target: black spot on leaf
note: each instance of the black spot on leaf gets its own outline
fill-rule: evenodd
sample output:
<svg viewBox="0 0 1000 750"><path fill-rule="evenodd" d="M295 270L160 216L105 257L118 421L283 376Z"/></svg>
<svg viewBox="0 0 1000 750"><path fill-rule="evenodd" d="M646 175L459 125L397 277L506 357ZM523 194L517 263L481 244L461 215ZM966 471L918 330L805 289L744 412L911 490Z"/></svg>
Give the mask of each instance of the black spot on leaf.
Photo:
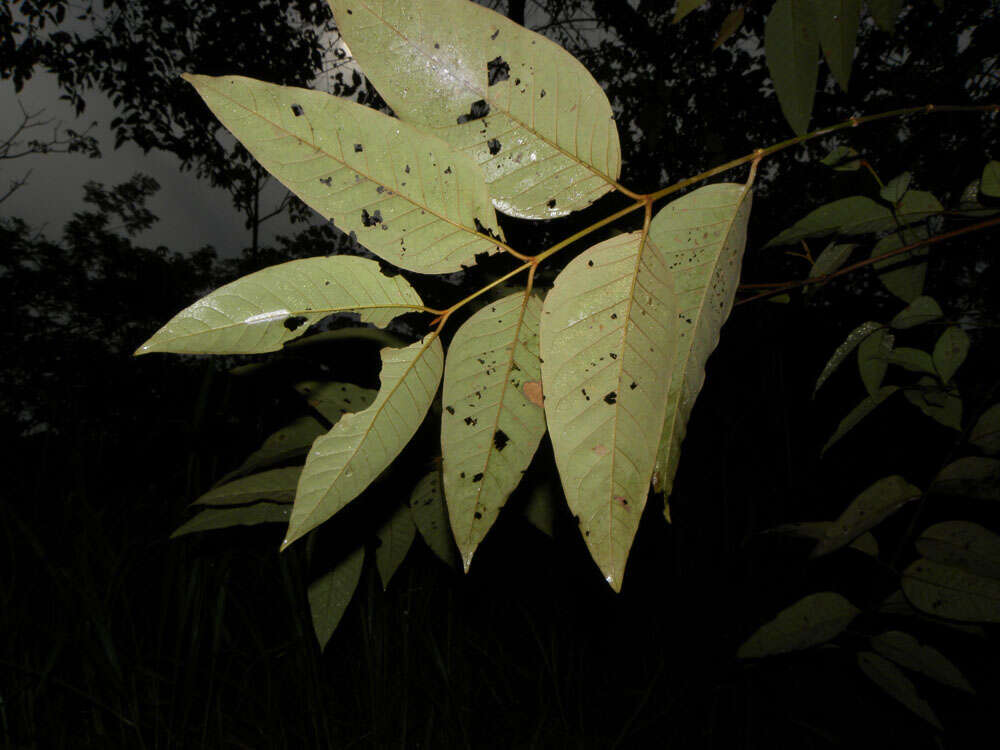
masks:
<svg viewBox="0 0 1000 750"><path fill-rule="evenodd" d="M303 316L292 316L283 321L283 326L290 331L295 331L309 320Z"/></svg>
<svg viewBox="0 0 1000 750"><path fill-rule="evenodd" d="M589 402L590 398L585 389L581 389L581 393Z"/></svg>
<svg viewBox="0 0 1000 750"><path fill-rule="evenodd" d="M613 359L617 359L617 354L613 352L612 352L608 355Z"/></svg>
<svg viewBox="0 0 1000 750"><path fill-rule="evenodd" d="M405 173L409 174L411 170L409 165L405 165L405 170L404 168Z"/></svg>
<svg viewBox="0 0 1000 750"><path fill-rule="evenodd" d="M509 437L502 430L498 430L494 433L493 440L495 446L498 451L502 451L506 446L509 441Z"/></svg>
<svg viewBox="0 0 1000 750"><path fill-rule="evenodd" d="M546 96L546 92L543 88L540 92L540 98L544 98Z"/></svg>
<svg viewBox="0 0 1000 750"><path fill-rule="evenodd" d="M484 234L498 241L501 241L500 235L484 226L478 218L474 218L474 225L477 232L481 234Z"/></svg>
<svg viewBox="0 0 1000 750"><path fill-rule="evenodd" d="M510 69L508 63L500 56L498 56L487 63L488 79L488 85L491 86L502 81L509 79L509 73Z"/></svg>
<svg viewBox="0 0 1000 750"><path fill-rule="evenodd" d="M384 192L385 190L384 186L380 185L376 187L376 192L380 194Z"/></svg>
<svg viewBox="0 0 1000 750"><path fill-rule="evenodd" d="M494 138L488 141L487 144L489 151L490 155L495 155L500 152L502 147L498 139Z"/></svg>
<svg viewBox="0 0 1000 750"><path fill-rule="evenodd" d="M291 109L294 115L294 116L298 117L304 114L303 108L298 104L292 104Z"/></svg>
<svg viewBox="0 0 1000 750"><path fill-rule="evenodd" d="M325 178L319 178L319 182L327 186L331 186L332 184L332 177L327 177Z"/></svg>
<svg viewBox="0 0 1000 750"><path fill-rule="evenodd" d="M469 416L464 419L465 424L469 426L474 426L476 425L478 420L476 418Z"/></svg>
<svg viewBox="0 0 1000 750"><path fill-rule="evenodd" d="M633 381L630 385L630 389L634 390L637 386L637 383Z"/></svg>
<svg viewBox="0 0 1000 750"><path fill-rule="evenodd" d="M452 172L452 170L450 166L444 170L444 174L451 174Z"/></svg>
<svg viewBox="0 0 1000 750"><path fill-rule="evenodd" d="M476 474L475 474L472 481L477 482L481 481L483 477L483 473L478 473Z"/></svg>
<svg viewBox="0 0 1000 750"><path fill-rule="evenodd" d="M353 146L355 152L362 152L363 148L362 144L356 142Z"/></svg>
<svg viewBox="0 0 1000 750"><path fill-rule="evenodd" d="M482 514L481 513L477 511L478 512L474 512L474 519L477 520L481 519L482 518Z"/></svg>
<svg viewBox="0 0 1000 750"><path fill-rule="evenodd" d="M384 223L380 210L377 209L370 215L366 209L362 209L361 216L362 222L365 227L369 227Z"/></svg>
<svg viewBox="0 0 1000 750"><path fill-rule="evenodd" d="M588 260L588 264L587 262L588 267L592 267L594 266L594 262L592 260Z"/></svg>
<svg viewBox="0 0 1000 750"><path fill-rule="evenodd" d="M480 99L471 104L469 113L461 115L457 119L457 124L463 124L467 122L482 118L488 115L490 111L490 105L484 100Z"/></svg>
<svg viewBox="0 0 1000 750"><path fill-rule="evenodd" d="M498 36L500 32L499 28L493 32L490 38L491 40L495 40Z"/></svg>
<svg viewBox="0 0 1000 750"><path fill-rule="evenodd" d="M455 412L454 408L451 406L446 406L445 408L448 413L453 415Z"/></svg>
<svg viewBox="0 0 1000 750"><path fill-rule="evenodd" d="M551 199L546 203L547 207L551 209L556 207L556 199Z"/></svg>
<svg viewBox="0 0 1000 750"><path fill-rule="evenodd" d="M604 401L608 404L612 404L616 403L617 397L616 392L610 392L604 396Z"/></svg>

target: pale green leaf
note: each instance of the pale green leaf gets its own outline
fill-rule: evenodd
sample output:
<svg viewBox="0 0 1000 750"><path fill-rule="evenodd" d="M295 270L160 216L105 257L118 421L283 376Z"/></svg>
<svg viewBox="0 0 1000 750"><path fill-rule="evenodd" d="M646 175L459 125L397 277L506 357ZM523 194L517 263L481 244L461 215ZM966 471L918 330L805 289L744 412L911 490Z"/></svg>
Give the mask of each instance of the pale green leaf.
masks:
<svg viewBox="0 0 1000 750"><path fill-rule="evenodd" d="M890 329L882 327L861 341L858 347L858 365L861 378L870 396L877 395L888 367L888 358L893 349L894 343L894 337Z"/></svg>
<svg viewBox="0 0 1000 750"><path fill-rule="evenodd" d="M935 478L932 487L933 491L949 494L960 495L987 500L1000 500L1000 459L974 456L969 456L958 459L942 469Z"/></svg>
<svg viewBox="0 0 1000 750"><path fill-rule="evenodd" d="M336 424L344 414L362 411L373 403L378 391L349 383L337 382L303 381L295 385L295 390L306 399L308 403L332 424Z"/></svg>
<svg viewBox="0 0 1000 750"><path fill-rule="evenodd" d="M907 302L912 302L922 294L928 264L920 259L927 257L928 251L927 247L923 246L894 256L886 260L876 262L874 266L880 280L889 291ZM926 228L919 226L900 230L882 239L874 246L870 257L875 258L898 249L927 239L928 235Z"/></svg>
<svg viewBox="0 0 1000 750"><path fill-rule="evenodd" d="M412 517L421 536L437 557L450 566L459 567L459 556L450 527L447 508L445 503L441 471L435 470L423 477L415 487L409 499L409 505Z"/></svg>
<svg viewBox="0 0 1000 750"><path fill-rule="evenodd" d="M689 14L700 7L705 3L705 0L678 0L677 8L672 23L674 24L678 24Z"/></svg>
<svg viewBox="0 0 1000 750"><path fill-rule="evenodd" d="M286 467L254 474L217 486L194 501L194 504L220 506L245 504L265 500L290 503L294 498L302 466Z"/></svg>
<svg viewBox="0 0 1000 750"><path fill-rule="evenodd" d="M814 0L776 0L765 22L765 44L767 65L783 114L797 135L803 135L807 132L818 80L818 59L819 47Z"/></svg>
<svg viewBox="0 0 1000 750"><path fill-rule="evenodd" d="M936 370L931 355L922 350L908 347L901 347L893 350L888 359L889 363L900 366L911 372L920 372L930 374L936 374Z"/></svg>
<svg viewBox="0 0 1000 750"><path fill-rule="evenodd" d="M860 0L830 0L825 2L816 3L816 17L821 48L832 73L843 91L847 91L856 43L860 17Z"/></svg>
<svg viewBox="0 0 1000 750"><path fill-rule="evenodd" d="M871 644L878 653L900 665L951 687L975 694L974 690L955 665L934 648L919 642L914 636L894 629L872 637Z"/></svg>
<svg viewBox="0 0 1000 750"><path fill-rule="evenodd" d="M776 618L762 626L741 646L737 654L738 658L758 658L807 648L825 643L840 634L861 611L836 592L822 592L809 595L778 614Z"/></svg>
<svg viewBox="0 0 1000 750"><path fill-rule="evenodd" d="M282 548L332 516L362 492L399 454L420 426L437 390L443 366L443 351L436 332L407 347L398 349L386 348L381 351L382 367L378 395L372 405L362 412L344 415L328 433L315 441L309 454L300 480L287 535Z"/></svg>
<svg viewBox="0 0 1000 750"><path fill-rule="evenodd" d="M237 354L277 351L286 342L303 334L312 325L334 313L358 312L362 320L384 328L396 316L423 308L419 296L402 276L388 277L382 274L376 261L350 256L334 256L296 260L270 267L243 277L214 291L179 313L136 351L137 355L153 352Z"/></svg>
<svg viewBox="0 0 1000 750"><path fill-rule="evenodd" d="M301 417L267 437L259 449L250 455L239 467L222 478L219 483L221 484L264 468L296 458L305 456L315 439L324 434L324 428L314 417Z"/></svg>
<svg viewBox="0 0 1000 750"><path fill-rule="evenodd" d="M446 273L473 264L478 253L494 253L501 235L482 174L473 159L439 138L378 111L323 92L275 85L238 76L218 77L185 75L215 114L266 170L325 218L347 232L355 233L360 243L379 256L397 266L421 273Z"/></svg>
<svg viewBox="0 0 1000 750"><path fill-rule="evenodd" d="M352 598L361 576L364 559L364 548L360 546L339 562L333 569L311 584L308 590L308 599L314 630L321 650L326 646L340 622Z"/></svg>
<svg viewBox="0 0 1000 750"><path fill-rule="evenodd" d="M880 191L880 197L887 202L895 205L899 203L907 192L912 179L912 174L909 172L905 172L890 180Z"/></svg>
<svg viewBox="0 0 1000 750"><path fill-rule="evenodd" d="M940 722L928 703L919 696L913 683L897 666L881 655L868 651L860 651L857 655L858 665L864 674L889 695L918 716L937 728L942 729Z"/></svg>
<svg viewBox="0 0 1000 750"><path fill-rule="evenodd" d="M387 588L392 577L404 559L410 548L416 533L416 526L409 505L401 502L376 532L379 543L375 551L376 563L383 586L383 590Z"/></svg>
<svg viewBox="0 0 1000 750"><path fill-rule="evenodd" d="M349 0L329 0L338 28L365 73L399 118L431 131L473 157L484 173L495 206L504 213L524 218L552 218L585 207L614 187L621 167L620 143L609 100L587 69L559 45L478 4L464 0L400 0L360 3Z"/></svg>
<svg viewBox="0 0 1000 750"><path fill-rule="evenodd" d="M291 512L288 505L263 502L255 505L213 508L206 508L174 531L170 536L173 538L192 533L227 528L235 526L250 526L266 523L286 523Z"/></svg>
<svg viewBox="0 0 1000 750"><path fill-rule="evenodd" d="M545 479L538 482L531 487L528 493L528 497L523 509L523 514L526 520L547 536L552 537L554 533L554 527L557 504L561 498L558 487L552 480Z"/></svg>
<svg viewBox="0 0 1000 750"><path fill-rule="evenodd" d="M921 410L924 414L945 426L957 430L961 430L962 400L955 392L942 389L935 378L924 376L918 382L918 388L906 388L904 394L909 402Z"/></svg>
<svg viewBox="0 0 1000 750"><path fill-rule="evenodd" d="M829 166L838 171L857 171L860 167L860 161L858 152L854 149L844 145L836 147L825 157L821 161L822 164Z"/></svg>
<svg viewBox="0 0 1000 750"><path fill-rule="evenodd" d="M741 5L732 10L725 18L720 26L716 39L713 44L713 50L725 44L740 28L743 22L745 15L745 8Z"/></svg>
<svg viewBox="0 0 1000 750"><path fill-rule="evenodd" d="M948 383L964 361L968 353L971 343L968 334L962 329L956 326L949 326L942 334L936 342L933 352L933 359L935 367L943 382Z"/></svg>
<svg viewBox="0 0 1000 750"><path fill-rule="evenodd" d="M924 530L915 543L919 553L929 560L963 569L973 574L1000 579L1000 536L980 525L969 521L948 521L936 524Z"/></svg>
<svg viewBox="0 0 1000 750"><path fill-rule="evenodd" d="M866 197L853 196L828 203L816 209L769 241L764 247L768 247L798 243L802 239L836 233L851 235L862 234L884 230L895 225L891 210Z"/></svg>
<svg viewBox="0 0 1000 750"><path fill-rule="evenodd" d="M814 397L821 386L860 343L876 332L882 329L882 324L877 322L869 321L860 325L851 332L844 341L835 351L822 370L814 387L812 396Z"/></svg>
<svg viewBox="0 0 1000 750"><path fill-rule="evenodd" d="M922 493L918 488L908 483L900 475L891 475L875 482L856 497L836 521L832 522L826 531L825 537L818 542L810 556L814 558L827 554L849 543L863 533L873 528L908 502L919 497Z"/></svg>
<svg viewBox="0 0 1000 750"><path fill-rule="evenodd" d="M917 609L935 616L974 622L1000 622L1000 580L973 574L960 568L921 558L909 566L903 573L902 587L908 599Z"/></svg>
<svg viewBox="0 0 1000 750"><path fill-rule="evenodd" d="M613 590L620 590L625 564L649 491L658 438L662 428L677 339L677 320L674 282L666 258L667 238L660 232L633 233L611 238L582 252L563 269L546 298L540 328L545 413L564 492L592 556Z"/></svg>
<svg viewBox="0 0 1000 750"><path fill-rule="evenodd" d="M899 389L897 386L883 386L875 396L869 396L856 406L840 423L833 434L828 440L821 451L821 456L847 433L866 417L879 405Z"/></svg>
<svg viewBox="0 0 1000 750"><path fill-rule="evenodd" d="M857 245L853 244L838 244L831 242L818 256L809 273L809 278L821 277L836 271L844 265Z"/></svg>
<svg viewBox="0 0 1000 750"><path fill-rule="evenodd" d="M970 434L969 441L985 453L992 455L1000 453L1000 403L993 405L983 413L977 421Z"/></svg>
<svg viewBox="0 0 1000 750"><path fill-rule="evenodd" d="M441 427L444 490L452 529L466 573L476 550L529 465L545 430L544 410L524 394L524 383L541 383L538 332L542 303L537 296L521 291L488 304L471 316L456 332L449 347L445 367L442 402L444 408Z"/></svg>
<svg viewBox="0 0 1000 750"><path fill-rule="evenodd" d="M679 322L679 337L668 394L667 409L660 438L652 481L654 492L663 492L665 500L669 500L689 417L705 379L705 364L720 340L720 330L732 309L739 280L750 212L750 195L744 192L743 186L723 183L704 187L667 206L653 219L650 230L663 254L667 269L673 275L676 292L676 315ZM665 512L669 521L669 504Z"/></svg>
<svg viewBox="0 0 1000 750"><path fill-rule="evenodd" d="M1000 161L995 160L988 163L985 167L982 174L980 182L980 192L985 195L995 198L1000 198Z"/></svg>
<svg viewBox="0 0 1000 750"><path fill-rule="evenodd" d="M903 6L903 0L866 0L867 5L872 16L879 27L890 34L894 33L896 20Z"/></svg>
<svg viewBox="0 0 1000 750"><path fill-rule="evenodd" d="M908 329L939 318L943 315L941 308L933 298L926 296L919 296L910 302L908 306L894 317L890 325L897 329Z"/></svg>

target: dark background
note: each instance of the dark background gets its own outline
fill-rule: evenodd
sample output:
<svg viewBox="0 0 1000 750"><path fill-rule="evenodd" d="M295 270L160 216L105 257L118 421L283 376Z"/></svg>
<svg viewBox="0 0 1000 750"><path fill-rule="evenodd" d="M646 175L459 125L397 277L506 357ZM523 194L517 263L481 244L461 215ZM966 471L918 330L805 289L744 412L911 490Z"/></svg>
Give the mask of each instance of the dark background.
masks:
<svg viewBox="0 0 1000 750"><path fill-rule="evenodd" d="M278 83L319 86L379 107L378 95L340 59L326 3L292 0L240 3L221 0L108 0L90 9L56 0L32 0L0 9L0 71L6 96L47 84L82 117L20 138L79 185L122 149L155 158L168 191L196 183L229 212L211 221L238 239L216 249L152 234L157 181L140 177L81 189L56 229L44 177L26 180L30 209L16 214L0 201L0 310L3 316L0 415L7 467L0 505L0 737L8 747L361 747L865 747L889 741L917 748L974 746L999 698L996 627L979 637L926 621L877 619L873 612L915 553L904 537L911 510L875 530L883 553L878 561L849 549L811 563L805 542L758 533L782 522L833 518L869 483L894 472L923 487L956 449L956 435L900 400L888 403L824 457L818 449L864 392L851 359L811 402L814 380L833 349L862 320L888 320L902 307L866 268L783 305L760 300L734 308L690 423L667 526L657 497L648 504L620 596L606 587L564 509L551 540L507 511L484 543L468 577L448 569L419 540L385 594L370 559L355 599L322 656L313 635L304 591L348 540L369 537L379 516L404 498L437 457L437 431L429 419L393 471L319 533L318 553L307 566L302 544L277 554L282 529L269 525L167 540L189 514L185 508L272 432L306 410L290 385L308 377L376 384L377 346L363 342L311 347L267 358L131 356L132 351L177 311L221 283L288 258L362 250L290 201L225 136L179 72L238 73ZM647 192L790 136L767 77L761 38L769 2L748 4L743 29L714 52L711 44L731 5L716 1L674 26L669 2L492 0L491 6L562 43L590 69L613 103L623 138L623 185ZM848 95L834 85L823 65L813 126L908 105L997 103L998 4L908 2L891 37L864 17ZM948 206L999 152L998 116L961 113L895 119L850 130L842 140L862 153L885 181L905 170ZM743 276L746 283L802 278L809 265L763 243L808 210L833 198L878 192L867 172L834 172L818 163L836 141L828 138L775 156L760 171ZM996 230L933 246L926 290L972 335L973 350L957 376L968 420L983 409L998 378ZM891 627L905 628L947 653L980 692L972 698L917 680L948 731L941 736L867 681L853 661L868 636ZM742 664L735 649L756 627L807 593L836 589L865 611L834 647ZM510 245L530 254L626 204L610 196L578 215L538 225L501 218ZM500 257L464 275L410 278L430 306L447 305L513 265ZM997 508L952 498L923 509L925 522L965 517L997 529ZM9 151L0 153L1 193L24 174ZM525 485L551 475L551 450L545 440ZM937 329L914 333L907 345L931 346ZM252 375L233 376L230 368L266 360ZM111 112L88 132L95 101ZM543 282L583 245L559 254ZM176 212L158 218L181 224L196 220ZM944 231L972 223L947 215ZM632 217L606 231L632 229Z"/></svg>

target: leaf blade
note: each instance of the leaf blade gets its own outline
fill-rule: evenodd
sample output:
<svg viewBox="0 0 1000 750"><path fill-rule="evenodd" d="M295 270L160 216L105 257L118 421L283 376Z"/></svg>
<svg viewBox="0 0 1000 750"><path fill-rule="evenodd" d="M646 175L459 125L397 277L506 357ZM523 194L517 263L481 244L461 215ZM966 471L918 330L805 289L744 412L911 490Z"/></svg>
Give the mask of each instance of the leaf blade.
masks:
<svg viewBox="0 0 1000 750"><path fill-rule="evenodd" d="M815 12L812 0L776 0L765 22L765 44L767 65L783 114L796 135L803 135L808 131L818 79L818 43Z"/></svg>
<svg viewBox="0 0 1000 750"><path fill-rule="evenodd" d="M307 597L314 629L321 651L325 648L340 622L353 596L361 575L364 559L364 547L358 547L338 563L334 568L312 583L309 587Z"/></svg>
<svg viewBox="0 0 1000 750"><path fill-rule="evenodd" d="M820 592L805 597L781 612L772 620L764 624L738 648L737 658L756 658L798 650L825 643L843 632L860 611L843 596L834 592Z"/></svg>

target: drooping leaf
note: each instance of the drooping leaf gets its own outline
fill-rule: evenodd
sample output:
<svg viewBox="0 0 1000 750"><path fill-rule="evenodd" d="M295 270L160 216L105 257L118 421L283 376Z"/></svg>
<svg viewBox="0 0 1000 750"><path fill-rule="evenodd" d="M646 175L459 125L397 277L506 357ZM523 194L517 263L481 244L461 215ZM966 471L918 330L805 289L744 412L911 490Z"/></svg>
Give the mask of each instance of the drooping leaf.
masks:
<svg viewBox="0 0 1000 750"><path fill-rule="evenodd" d="M847 91L856 43L860 17L860 0L834 0L830 2L816 3L816 18L821 49L834 76L843 91Z"/></svg>
<svg viewBox="0 0 1000 750"><path fill-rule="evenodd" d="M932 615L954 619L977 622L1000 622L1000 580L973 574L960 568L921 558L910 565L903 573L902 587L908 599L917 609Z"/></svg>
<svg viewBox="0 0 1000 750"><path fill-rule="evenodd" d="M700 7L705 3L705 0L679 0L672 22L674 24L678 24L689 14Z"/></svg>
<svg viewBox="0 0 1000 750"><path fill-rule="evenodd" d="M314 630L321 650L325 648L340 622L352 598L361 576L364 559L364 547L359 547L340 561L335 567L309 586L307 599L309 603Z"/></svg>
<svg viewBox="0 0 1000 750"><path fill-rule="evenodd" d="M887 202L895 205L899 203L908 190L912 179L912 174L909 172L905 172L890 180L880 191L880 197Z"/></svg>
<svg viewBox="0 0 1000 750"><path fill-rule="evenodd" d="M416 533L416 526L408 503L400 503L377 531L376 535L380 543L376 548L375 552L377 568L383 585L383 590L387 588L392 577L404 559L410 548Z"/></svg>
<svg viewBox="0 0 1000 750"><path fill-rule="evenodd" d="M530 488L527 501L524 506L523 513L526 520L547 536L552 537L554 533L554 525L559 492L559 488L556 483L546 479L535 484Z"/></svg>
<svg viewBox="0 0 1000 750"><path fill-rule="evenodd" d="M962 329L956 326L949 326L938 339L933 350L933 361L937 371L943 382L948 383L964 361L968 353L971 343L968 334Z"/></svg>
<svg viewBox="0 0 1000 750"><path fill-rule="evenodd" d="M858 152L854 149L844 145L836 147L825 157L821 161L822 164L829 166L838 171L857 171L860 167L860 160Z"/></svg>
<svg viewBox="0 0 1000 750"><path fill-rule="evenodd" d="M877 395L888 367L888 358L893 349L894 343L894 337L890 329L882 327L861 341L858 347L858 363L860 376L870 396Z"/></svg>
<svg viewBox="0 0 1000 750"><path fill-rule="evenodd" d="M721 329L732 309L740 274L750 210L750 197L739 184L717 184L702 188L667 206L653 219L650 231L662 248L668 271L674 276L677 296L676 313L679 324L679 337L668 394L667 409L660 438L653 478L653 489L669 500L689 417L704 381L706 361L719 343ZM665 510L669 522L669 504Z"/></svg>
<svg viewBox="0 0 1000 750"><path fill-rule="evenodd" d="M814 210L769 241L764 247L795 244L803 239L836 233L850 235L863 234L883 230L894 226L894 221L890 210L867 197L853 196L828 203Z"/></svg>
<svg viewBox="0 0 1000 750"><path fill-rule="evenodd" d="M458 567L460 559L451 530L444 495L441 470L437 469L422 478L415 487L409 499L409 505L412 517L421 536L435 555L449 566Z"/></svg>
<svg viewBox="0 0 1000 750"><path fill-rule="evenodd" d="M281 468L250 475L216 487L199 497L193 504L217 506L237 505L265 500L281 503L286 502L290 503L294 498L299 477L302 470L301 466Z"/></svg>
<svg viewBox="0 0 1000 750"><path fill-rule="evenodd" d="M823 539L819 540L810 556L815 558L829 553L849 543L863 533L873 528L898 510L905 504L921 495L921 491L916 487L908 483L900 475L891 475L875 482L856 497L845 510L838 519L830 524Z"/></svg>
<svg viewBox="0 0 1000 750"><path fill-rule="evenodd" d="M474 263L477 253L495 253L501 235L482 174L472 158L439 138L378 111L323 92L275 85L237 76L218 77L185 75L222 123L272 175L324 217L345 231L355 233L360 243L394 265L421 273L446 273Z"/></svg>
<svg viewBox="0 0 1000 750"><path fill-rule="evenodd" d="M928 376L922 376L918 382L918 387L905 389L904 394L909 402L921 410L924 414L945 426L957 430L961 430L962 400L953 390L945 390L940 386L935 378Z"/></svg>
<svg viewBox="0 0 1000 750"><path fill-rule="evenodd" d="M674 281L665 260L666 236L636 232L611 238L584 251L563 269L545 300L540 330L545 414L565 495L593 558L614 590L620 590L625 564L649 490L659 433L662 429L677 339L677 325Z"/></svg>
<svg viewBox="0 0 1000 750"><path fill-rule="evenodd" d="M822 592L809 595L778 614L776 618L759 628L739 649L737 658L757 658L807 648L825 643L840 634L861 611L836 592Z"/></svg>
<svg viewBox="0 0 1000 750"><path fill-rule="evenodd" d="M296 391L305 398L310 405L332 424L336 424L344 414L362 411L373 403L377 395L377 390L362 387L351 383L337 382L303 381L295 385Z"/></svg>
<svg viewBox="0 0 1000 750"><path fill-rule="evenodd" d="M853 244L838 244L831 241L818 257L809 272L809 278L822 277L834 272L844 265L857 245Z"/></svg>
<svg viewBox="0 0 1000 750"><path fill-rule="evenodd" d="M911 302L919 297L923 290L927 266L926 262L921 260L927 256L928 248L924 246L894 256L886 260L876 262L874 266L880 280L889 291L907 302ZM870 257L875 258L898 249L927 239L928 235L925 227L914 227L901 230L882 239L874 246Z"/></svg>
<svg viewBox="0 0 1000 750"><path fill-rule="evenodd" d="M819 48L816 15L813 0L776 0L766 20L765 29L765 44L767 64L783 114L797 136L807 133L818 79L818 58Z"/></svg>
<svg viewBox="0 0 1000 750"><path fill-rule="evenodd" d="M995 160L988 163L984 168L980 181L980 185L979 189L982 194L996 198L1000 198L1000 161Z"/></svg>
<svg viewBox="0 0 1000 750"><path fill-rule="evenodd" d="M302 335L313 324L334 313L357 312L362 320L384 328L396 316L422 308L421 299L402 276L390 278L382 274L376 261L350 256L336 256L301 259L273 266L243 277L212 292L176 315L136 351L137 355L152 352L238 354L277 351L286 342Z"/></svg>
<svg viewBox="0 0 1000 750"><path fill-rule="evenodd" d="M879 28L891 34L894 33L895 24L903 5L903 0L865 0L871 14Z"/></svg>
<svg viewBox="0 0 1000 750"><path fill-rule="evenodd" d="M993 405L980 416L970 433L969 442L976 446L985 453L992 455L1000 454L1000 403Z"/></svg>
<svg viewBox="0 0 1000 750"><path fill-rule="evenodd" d="M857 655L858 664L863 673L884 691L911 711L938 729L942 729L940 722L928 703L919 696L913 683L897 666L882 656L870 651L860 651Z"/></svg>
<svg viewBox="0 0 1000 750"><path fill-rule="evenodd" d="M958 459L942 469L935 478L932 487L937 492L948 494L960 495L987 500L1000 500L1000 459L974 456L969 456Z"/></svg>
<svg viewBox="0 0 1000 750"><path fill-rule="evenodd" d="M894 629L872 637L871 642L876 652L902 666L926 676L948 686L974 694L974 690L955 665L934 648L918 641L914 636Z"/></svg>
<svg viewBox="0 0 1000 750"><path fill-rule="evenodd" d="M526 470L546 429L543 409L524 395L524 383L541 382L538 335L542 303L538 297L522 291L488 304L471 316L455 333L446 358L442 399L443 409L441 431L444 489L452 529L467 572L475 551Z"/></svg>
<svg viewBox="0 0 1000 750"><path fill-rule="evenodd" d="M828 440L821 451L821 456L847 433L866 417L879 405L899 389L897 386L883 386L876 395L867 397L852 410L840 423L833 434Z"/></svg>
<svg viewBox="0 0 1000 750"><path fill-rule="evenodd" d="M504 213L524 218L552 218L585 207L615 186L621 163L619 139L609 100L587 69L559 45L478 4L464 0L397 0L393 2L357 3L350 0L329 0L339 29L363 70L395 113L404 120L430 130L472 156L484 173L495 206Z"/></svg>
<svg viewBox="0 0 1000 750"><path fill-rule="evenodd" d="M713 51L726 43L740 28L743 22L745 15L744 7L741 5L731 11L725 18L720 26L716 39L713 44Z"/></svg>
<svg viewBox="0 0 1000 750"><path fill-rule="evenodd" d="M369 408L359 413L347 414L325 435L315 441L309 454L300 480L287 535L282 548L332 516L363 491L400 453L422 422L438 387L443 366L443 352L437 334L433 333L407 347L398 349L386 348L381 351L382 366L378 396Z"/></svg>
<svg viewBox="0 0 1000 750"><path fill-rule="evenodd" d="M260 448L249 456L239 467L222 478L219 485L228 482L238 477L246 475L267 467L306 455L314 440L324 433L323 426L313 417L308 416L299 418L266 438Z"/></svg>
<svg viewBox="0 0 1000 750"><path fill-rule="evenodd" d="M908 347L901 347L893 350L890 354L888 359L889 363L900 366L911 372L920 372L930 374L937 374L930 354L922 350Z"/></svg>
<svg viewBox="0 0 1000 750"><path fill-rule="evenodd" d="M869 321L860 325L851 332L844 341L835 351L824 367L819 376L813 390L812 397L814 398L820 387L833 373L858 345L883 327L881 323Z"/></svg>
<svg viewBox="0 0 1000 750"><path fill-rule="evenodd" d="M1000 579L1000 536L980 525L969 521L949 521L936 524L923 531L915 544L919 553L930 560L962 569L977 575Z"/></svg>
<svg viewBox="0 0 1000 750"><path fill-rule="evenodd" d="M917 326L930 321L935 320L943 315L941 308L933 298L926 296L919 296L910 302L908 306L894 317L890 325L897 329L905 329Z"/></svg>
<svg viewBox="0 0 1000 750"><path fill-rule="evenodd" d="M171 534L171 538L197 532L221 529L236 526L250 526L265 523L286 523L290 514L290 507L286 504L276 504L268 502L262 502L254 505L230 507L206 508L178 528Z"/></svg>

